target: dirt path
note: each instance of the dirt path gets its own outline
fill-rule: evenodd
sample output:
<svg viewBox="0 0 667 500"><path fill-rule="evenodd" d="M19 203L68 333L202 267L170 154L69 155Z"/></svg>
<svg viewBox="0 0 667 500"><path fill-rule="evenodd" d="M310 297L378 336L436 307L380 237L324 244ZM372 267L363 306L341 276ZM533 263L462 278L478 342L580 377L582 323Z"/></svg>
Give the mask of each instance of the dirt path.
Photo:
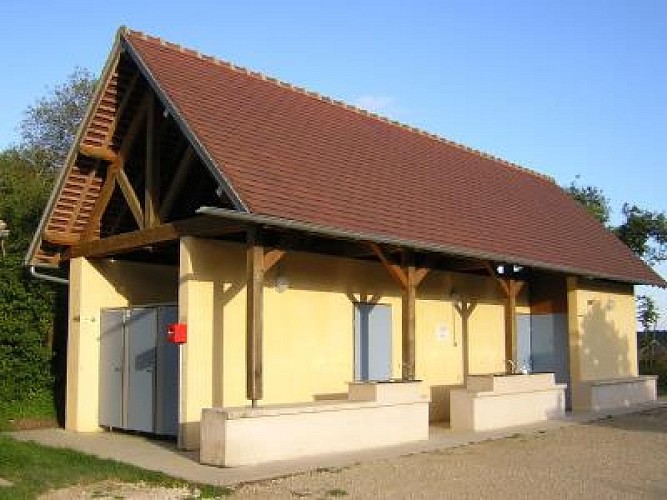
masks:
<svg viewBox="0 0 667 500"><path fill-rule="evenodd" d="M392 459L369 462L342 469L329 469L236 487L232 498L352 498L478 498L509 499L536 498L543 499L582 498L667 498L667 407L636 414L616 417L588 424L571 426L537 434L524 435L462 447ZM170 491L116 486L116 490L107 483L104 488L95 485L68 490L66 496L54 496L49 498L88 498L104 496L130 498L183 498L185 491Z"/></svg>

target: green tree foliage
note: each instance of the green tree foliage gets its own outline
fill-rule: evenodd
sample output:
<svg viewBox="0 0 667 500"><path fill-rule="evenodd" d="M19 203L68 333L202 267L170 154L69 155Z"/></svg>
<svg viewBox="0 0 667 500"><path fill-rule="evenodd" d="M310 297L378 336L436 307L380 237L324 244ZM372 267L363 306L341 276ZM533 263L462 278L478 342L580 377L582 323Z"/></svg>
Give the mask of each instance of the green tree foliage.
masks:
<svg viewBox="0 0 667 500"><path fill-rule="evenodd" d="M61 167L65 159L80 123L83 118L97 80L88 70L76 68L67 78L63 84L58 85L28 108L20 125L22 153L36 165L46 170L53 170Z"/></svg>
<svg viewBox="0 0 667 500"><path fill-rule="evenodd" d="M51 186L52 176L31 164L16 151L10 150L0 154L0 218L6 221L10 233L6 243L7 254L4 258L0 253L0 400L7 401L25 399L50 389L52 378L50 371L51 348L49 340L52 336L54 291L50 285L30 279L26 274L22 264L22 259L37 224Z"/></svg>
<svg viewBox="0 0 667 500"><path fill-rule="evenodd" d="M615 234L638 255L649 263L653 264L667 260L667 218L664 213L654 212L640 209L635 205L626 204L623 205L622 211L624 218L624 222L614 229Z"/></svg>
<svg viewBox="0 0 667 500"><path fill-rule="evenodd" d="M593 216L604 225L608 225L611 212L608 200L600 189L592 186L579 186L572 182L566 190L571 196L585 207L589 212Z"/></svg>

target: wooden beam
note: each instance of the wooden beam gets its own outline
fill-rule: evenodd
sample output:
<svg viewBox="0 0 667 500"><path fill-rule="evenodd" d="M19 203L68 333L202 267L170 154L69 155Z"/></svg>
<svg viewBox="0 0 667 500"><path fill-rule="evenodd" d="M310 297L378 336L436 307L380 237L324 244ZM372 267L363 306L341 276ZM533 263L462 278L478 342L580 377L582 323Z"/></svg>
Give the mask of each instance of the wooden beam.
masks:
<svg viewBox="0 0 667 500"><path fill-rule="evenodd" d="M98 227L100 223L103 214L113 194L116 184L116 178L119 170L122 169L122 158L107 168L106 178L94 206L82 236L82 240L90 240Z"/></svg>
<svg viewBox="0 0 667 500"><path fill-rule="evenodd" d="M93 158L106 161L111 162L115 161L118 155L117 153L110 149L106 147L92 146L84 144L79 145L79 152L84 155Z"/></svg>
<svg viewBox="0 0 667 500"><path fill-rule="evenodd" d="M136 194L124 170L120 169L118 173L117 180L118 184L131 211L139 228L142 229L145 227L145 221L144 216L139 199Z"/></svg>
<svg viewBox="0 0 667 500"><path fill-rule="evenodd" d="M157 212L158 200L159 178L160 180L158 152L159 148L156 143L158 139L155 129L155 97L151 94L148 107L146 123L146 158L145 171L144 194L144 227L152 227L159 223L159 216Z"/></svg>
<svg viewBox="0 0 667 500"><path fill-rule="evenodd" d="M404 380L414 380L415 376L415 318L416 296L416 273L414 265L410 263L406 267L406 278L407 285L403 291L402 302L402 376Z"/></svg>
<svg viewBox="0 0 667 500"><path fill-rule="evenodd" d="M274 249L267 252L264 256L263 264L264 272L268 271L284 256L286 252L284 250Z"/></svg>
<svg viewBox="0 0 667 500"><path fill-rule="evenodd" d="M83 234L83 239L87 240L91 239L97 228L112 196L116 183L116 178L118 174L125 166L125 159L134 143L137 135L145 118L148 106L148 100L150 94L146 93L129 127L117 156L107 169L107 173L105 182L101 190Z"/></svg>
<svg viewBox="0 0 667 500"><path fill-rule="evenodd" d="M60 232L49 231L45 231L43 235L43 239L48 242L56 245L67 246L71 246L76 244L80 241L81 235L72 233Z"/></svg>
<svg viewBox="0 0 667 500"><path fill-rule="evenodd" d="M484 266L489 274L498 284L501 288L507 297L510 293L510 290L504 280L498 276L496 272L490 263L485 261Z"/></svg>
<svg viewBox="0 0 667 500"><path fill-rule="evenodd" d="M167 220L167 219L175 201L183 186L188 174L190 165L194 158L194 151L189 144L180 159L168 189L163 199L159 209L159 216L161 220Z"/></svg>
<svg viewBox="0 0 667 500"><path fill-rule="evenodd" d="M83 186L79 195L76 205L73 210L67 225L66 232L71 232L73 229L77 221L85 201L86 201L88 193L91 188L96 177L102 161L98 159L90 170L86 178L85 184Z"/></svg>
<svg viewBox="0 0 667 500"><path fill-rule="evenodd" d="M505 280L508 291L506 299L504 315L505 319L505 352L506 360L511 360L515 365L515 370L518 358L517 347L517 332L518 330L516 314L516 299L524 285L524 282L512 279Z"/></svg>
<svg viewBox="0 0 667 500"><path fill-rule="evenodd" d="M120 234L97 240L83 241L69 249L63 256L63 260L79 257L102 257L137 250L149 246L176 240L184 236L212 237L241 232L245 228L240 225L222 225L219 219L203 216L198 216L191 218L160 225L150 228Z"/></svg>
<svg viewBox="0 0 667 500"><path fill-rule="evenodd" d="M259 243L255 229L248 232L247 253L246 283L247 308L246 331L246 396L251 402L253 407L257 405L257 401L263 398L263 375L262 354L263 332L263 297L264 275L264 249Z"/></svg>
<svg viewBox="0 0 667 500"><path fill-rule="evenodd" d="M104 142L104 147L108 147L112 139L118 123L127 105L139 79L140 72L136 71L126 90L124 95L118 106L111 122L107 130Z"/></svg>
<svg viewBox="0 0 667 500"><path fill-rule="evenodd" d="M415 287L419 286L423 280L428 274L431 269L426 267L421 268L417 269L415 271L414 281Z"/></svg>
<svg viewBox="0 0 667 500"><path fill-rule="evenodd" d="M373 252L378 258L382 264L392 277L398 282L401 287L405 289L408 285L407 277L403 270L401 267L388 261L388 260L380 248L376 243L372 242L368 242L369 246Z"/></svg>

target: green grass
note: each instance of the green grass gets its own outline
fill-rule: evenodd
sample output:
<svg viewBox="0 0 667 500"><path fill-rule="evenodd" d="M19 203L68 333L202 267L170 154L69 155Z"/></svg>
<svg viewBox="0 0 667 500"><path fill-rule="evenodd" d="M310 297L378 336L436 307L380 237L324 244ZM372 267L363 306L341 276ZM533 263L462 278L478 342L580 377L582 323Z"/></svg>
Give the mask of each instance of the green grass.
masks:
<svg viewBox="0 0 667 500"><path fill-rule="evenodd" d="M29 422L36 423L41 422L52 423L55 425L56 421L55 410L52 393L48 391L44 391L22 401L4 401L0 400L0 431L16 430L22 427L22 423Z"/></svg>
<svg viewBox="0 0 667 500"><path fill-rule="evenodd" d="M30 442L21 442L0 434L0 477L12 482L12 487L0 487L0 499L31 499L48 490L80 484L88 484L106 480L115 480L130 483L142 482L151 485L170 487L188 487L193 493L199 489L200 496L206 498L227 496L234 492L230 489L191 483L171 477L161 473L146 470L112 460L103 459L71 450L47 447Z"/></svg>

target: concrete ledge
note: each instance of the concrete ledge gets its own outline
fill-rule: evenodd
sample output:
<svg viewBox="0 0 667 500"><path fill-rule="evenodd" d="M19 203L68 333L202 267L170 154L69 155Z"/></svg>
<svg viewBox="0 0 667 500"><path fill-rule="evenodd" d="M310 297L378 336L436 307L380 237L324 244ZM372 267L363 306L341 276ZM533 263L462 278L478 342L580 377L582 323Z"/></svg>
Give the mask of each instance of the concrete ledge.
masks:
<svg viewBox="0 0 667 500"><path fill-rule="evenodd" d="M573 385L573 411L591 411L595 412L618 408L626 408L647 403L655 402L657 398L657 376L651 375L644 376L579 382Z"/></svg>
<svg viewBox="0 0 667 500"><path fill-rule="evenodd" d="M454 432L485 431L520 425L531 424L545 420L563 418L565 411L564 384L555 384L553 374L537 374L533 375L484 375L468 377L466 389L452 391L450 397L450 426Z"/></svg>
<svg viewBox="0 0 667 500"><path fill-rule="evenodd" d="M385 384L379 383L370 388L354 384L350 387L350 395L360 399L364 395L375 395L378 401L358 400L327 401L310 404L253 408L216 408L204 409L202 413L200 461L205 464L231 467L292 459L328 453L346 452L393 445L428 439L428 407L429 399L421 394L419 383L401 384L391 383Z"/></svg>

